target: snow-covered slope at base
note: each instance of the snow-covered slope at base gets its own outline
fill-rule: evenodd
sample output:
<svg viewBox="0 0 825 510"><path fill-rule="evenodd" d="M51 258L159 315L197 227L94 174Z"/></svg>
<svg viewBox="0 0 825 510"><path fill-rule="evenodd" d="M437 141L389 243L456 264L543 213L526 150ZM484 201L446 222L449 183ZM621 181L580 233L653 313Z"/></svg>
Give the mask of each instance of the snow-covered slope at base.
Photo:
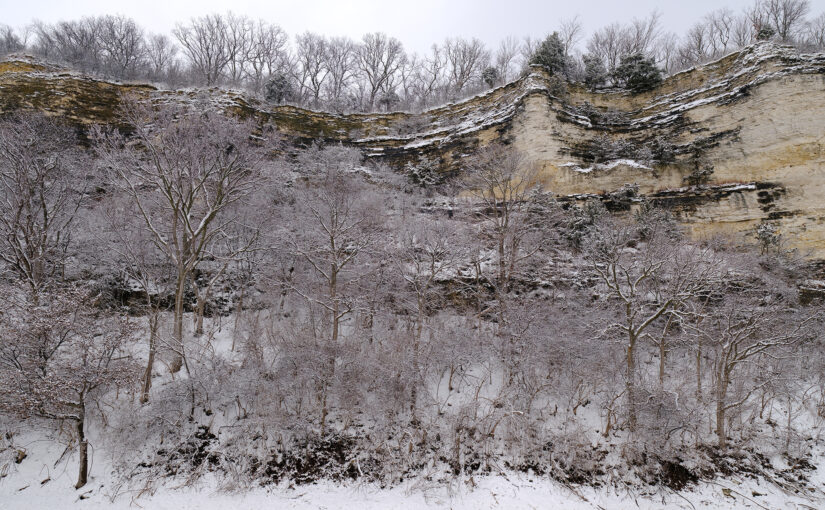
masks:
<svg viewBox="0 0 825 510"><path fill-rule="evenodd" d="M527 479L523 474L475 479L476 488L460 487L425 490L413 487L382 489L369 486L338 486L323 484L290 489L276 488L269 490L260 488L249 491L233 493L219 492L207 486L192 488L158 490L155 494L134 499L131 494L123 494L113 500L101 492L76 491L69 488L60 489L56 487L28 488L20 492L11 490L7 481L0 488L0 508L11 510L58 508L69 509L119 509L148 508L160 510L236 510L272 508L285 509L322 509L357 508L361 510L380 510L417 508L426 509L556 509L624 509L628 508L651 509L665 508L680 509L703 508L730 509L753 508L788 509L822 508L823 503L771 491L761 484L722 482L680 494L667 491L643 495L633 491L595 491L591 489L577 490L578 494L548 480Z"/></svg>
<svg viewBox="0 0 825 510"><path fill-rule="evenodd" d="M372 483L337 484L330 482L296 486L238 487L229 480L208 474L190 486L182 486L184 480L172 479L150 491L120 483L113 471L114 460L97 425L88 430L92 447L89 483L79 491L73 488L77 474L77 456L75 451L65 452L65 445L51 433L33 431L28 423L0 422L0 431L14 431L12 444L27 454L21 463L6 462L11 458L3 455L4 439L0 438L0 510L78 509L89 510L106 509L123 510L141 508L163 510L349 509L367 510L422 509L482 510L487 509L651 510L656 509L750 509L793 510L825 509L825 443L818 433L811 438L813 449L811 461L818 468L808 473L810 479L804 486L816 488L814 493L803 496L789 493L767 480L737 476L701 483L677 493L663 486L600 487L567 486L551 479L517 472L509 472L485 476L465 476L455 479L449 484L427 481L423 475L395 487L383 489ZM232 329L228 326L221 328L207 318L206 323L209 349L231 358ZM806 430L817 430L818 422L799 423ZM193 342L189 356L197 356L198 346ZM771 461L780 465L785 461L778 455ZM162 386L165 376L156 379L156 387ZM188 315L185 324L192 324Z"/></svg>
<svg viewBox="0 0 825 510"><path fill-rule="evenodd" d="M64 449L56 443L44 437L28 434L16 444L24 445L29 456L20 464L13 466L0 481L0 510L56 509L122 509L191 510L323 509L356 508L360 510L429 509L479 510L484 509L523 509L618 510L631 508L646 509L737 509L741 508L796 509L825 508L825 494L804 498L787 493L763 480L736 478L701 484L678 494L668 489L659 487L608 488L566 487L552 480L519 473L510 473L480 477L464 477L448 486L417 480L389 489L383 489L371 484L338 485L330 483L293 487L284 486L258 487L228 492L217 488L227 482L207 477L193 486L177 488L172 482L150 494L119 485L110 476L105 452L98 450L94 458L90 483L81 490L73 489L77 460L70 454L56 464ZM825 479L822 473L814 472L813 485L821 487Z"/></svg>

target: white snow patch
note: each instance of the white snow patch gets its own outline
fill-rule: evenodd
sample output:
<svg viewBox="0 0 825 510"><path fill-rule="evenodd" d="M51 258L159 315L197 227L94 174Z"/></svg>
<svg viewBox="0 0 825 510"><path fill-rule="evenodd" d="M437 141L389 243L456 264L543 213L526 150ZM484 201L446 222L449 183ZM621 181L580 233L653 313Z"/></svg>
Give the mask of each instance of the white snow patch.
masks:
<svg viewBox="0 0 825 510"><path fill-rule="evenodd" d="M583 168L574 162L567 162L558 166L568 168L573 171L586 174L595 171L611 170L619 166L623 166L646 170L652 170L652 168L640 162L629 159L619 159L605 163L597 163L591 166Z"/></svg>

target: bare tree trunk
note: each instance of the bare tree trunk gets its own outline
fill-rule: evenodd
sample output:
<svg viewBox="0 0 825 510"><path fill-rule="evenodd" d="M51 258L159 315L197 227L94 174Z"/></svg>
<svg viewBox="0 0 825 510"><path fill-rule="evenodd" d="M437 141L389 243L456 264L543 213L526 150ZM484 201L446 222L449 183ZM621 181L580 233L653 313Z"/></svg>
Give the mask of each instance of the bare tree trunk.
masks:
<svg viewBox="0 0 825 510"><path fill-rule="evenodd" d="M339 335L340 307L339 299L337 296L337 272L334 266L331 273L330 287L330 295L332 303L332 317L331 340L333 344L336 343Z"/></svg>
<svg viewBox="0 0 825 510"><path fill-rule="evenodd" d="M325 434L326 422L328 414L328 402L327 404L328 389L329 385L326 379L323 384L322 393L322 399L321 422L321 433L322 437Z"/></svg>
<svg viewBox="0 0 825 510"><path fill-rule="evenodd" d="M724 401L721 396L717 396L716 409L716 433L718 440L718 448L726 448L725 416L725 412Z"/></svg>
<svg viewBox="0 0 825 510"><path fill-rule="evenodd" d="M214 281L209 281L205 289L202 292L198 285L194 273L192 276L192 286L195 293L196 303L193 318L193 326L194 336L197 337L202 336L204 331L203 324L205 310L211 291Z"/></svg>
<svg viewBox="0 0 825 510"><path fill-rule="evenodd" d="M337 342L339 334L340 309L339 300L337 296L337 269L333 262L330 275L329 289L332 305L331 344L334 346ZM321 428L322 434L325 432L326 422L328 414L328 395L329 389L335 370L335 356L333 355L330 360L329 375L324 381L322 387L322 399Z"/></svg>
<svg viewBox="0 0 825 510"><path fill-rule="evenodd" d="M496 296L499 307L499 321L498 328L500 334L506 324L506 308L504 295L508 292L508 277L506 267L506 255L504 231L507 227L502 227L502 232L499 233L498 246L498 259L499 257L498 279L496 291ZM496 202L496 217L497 221L506 221L498 218L498 205Z"/></svg>
<svg viewBox="0 0 825 510"><path fill-rule="evenodd" d="M174 348L174 356L170 368L171 372L175 373L179 372L183 364L183 309L186 273L179 270L177 280L175 300L173 338Z"/></svg>
<svg viewBox="0 0 825 510"><path fill-rule="evenodd" d="M665 370L667 354L667 345L666 337L673 320L673 314L669 315L661 336L659 340L659 354L660 358L659 365L659 379L660 389L664 391L664 386Z"/></svg>
<svg viewBox="0 0 825 510"><path fill-rule="evenodd" d="M193 334L196 338L202 335L202 328L200 333L198 329L199 318L201 314L201 310L202 306L205 307L204 300L199 287L197 283L195 273L192 276L192 288L195 294L195 307L193 311L192 323L193 327Z"/></svg>
<svg viewBox="0 0 825 510"><path fill-rule="evenodd" d="M665 364L666 356L666 347L664 338L662 338L659 345L659 353L660 357L659 370L659 379L660 389L664 389Z"/></svg>
<svg viewBox="0 0 825 510"><path fill-rule="evenodd" d="M366 325L369 331L369 344L372 345L375 340L375 329L374 325L375 319L375 313L376 313L374 301L371 300L367 318L367 323Z"/></svg>
<svg viewBox="0 0 825 510"><path fill-rule="evenodd" d="M787 420L787 432L785 444L785 452L787 456L790 456L790 451L789 453L792 431L792 421L793 401L792 396L788 393L787 400L788 409Z"/></svg>
<svg viewBox="0 0 825 510"><path fill-rule="evenodd" d="M203 335L204 329L203 324L205 311L205 307L208 299L209 289L208 289L202 294L198 293L198 298L196 311L195 316L195 324L194 333L195 337Z"/></svg>
<svg viewBox="0 0 825 510"><path fill-rule="evenodd" d="M242 315L244 298L245 290L245 285L242 285L240 291L238 302L235 309L235 320L232 340L231 351L234 353L237 336L241 321Z"/></svg>
<svg viewBox="0 0 825 510"><path fill-rule="evenodd" d="M423 330L423 320L424 316L423 309L424 305L423 296L418 295L418 321L416 326L416 330L413 341L413 353L412 366L413 380L411 383L411 397L410 410L412 417L412 421L416 423L416 414L418 390L418 386L419 382L418 377L420 368L419 365L419 355L420 341Z"/></svg>
<svg viewBox="0 0 825 510"><path fill-rule="evenodd" d="M702 373L701 369L702 349L701 342L697 346L696 363L696 375L697 389L696 396L698 401L702 402Z"/></svg>
<svg viewBox="0 0 825 510"><path fill-rule="evenodd" d="M153 310L149 319L150 333L148 358L147 365L143 378L143 386L141 396L139 400L142 405L149 401L149 395L152 384L152 374L157 345L157 338L159 326L159 313L157 310Z"/></svg>
<svg viewBox="0 0 825 510"><path fill-rule="evenodd" d="M84 429L85 415L85 407L82 403L80 406L79 413L80 418L76 422L76 429L78 436L79 466L78 479L75 488L78 489L86 485L88 478L88 443L86 438Z"/></svg>
<svg viewBox="0 0 825 510"><path fill-rule="evenodd" d="M629 340L627 349L626 360L627 367L626 372L626 389L628 404L628 423L630 431L635 432L637 421L635 390L635 347L636 339L633 333L629 333Z"/></svg>
<svg viewBox="0 0 825 510"><path fill-rule="evenodd" d="M716 394L716 433L718 441L718 448L726 448L726 429L725 425L726 411L726 407L725 403L727 394L727 390L729 382L728 376L725 372L724 368L718 370Z"/></svg>

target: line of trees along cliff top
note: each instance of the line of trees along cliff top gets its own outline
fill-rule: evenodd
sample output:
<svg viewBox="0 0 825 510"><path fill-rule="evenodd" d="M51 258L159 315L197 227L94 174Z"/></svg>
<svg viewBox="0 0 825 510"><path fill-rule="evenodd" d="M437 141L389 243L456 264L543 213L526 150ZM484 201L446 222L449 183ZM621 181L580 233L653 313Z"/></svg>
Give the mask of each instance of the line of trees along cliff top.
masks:
<svg viewBox="0 0 825 510"><path fill-rule="evenodd" d="M332 111L419 110L472 95L516 78L532 63L545 64L548 50L559 54L547 69L593 88L617 86L641 91L655 84L660 73L671 73L702 63L759 40L774 40L808 50L825 48L825 12L813 17L809 0L761 0L739 13L723 7L704 16L682 36L663 30L659 12L627 23L616 22L595 31L586 39L579 18L560 20L547 39L507 37L492 49L476 38L448 38L424 54L406 51L401 41L385 33L368 33L358 41L345 37L330 37L308 31L291 37L277 24L232 13L212 14L178 23L171 34L151 34L127 17L106 15L49 24L37 21L17 29L0 24L0 54L27 51L81 70L120 80L148 80L175 88L185 86L224 86L244 88L275 103L288 103Z"/></svg>

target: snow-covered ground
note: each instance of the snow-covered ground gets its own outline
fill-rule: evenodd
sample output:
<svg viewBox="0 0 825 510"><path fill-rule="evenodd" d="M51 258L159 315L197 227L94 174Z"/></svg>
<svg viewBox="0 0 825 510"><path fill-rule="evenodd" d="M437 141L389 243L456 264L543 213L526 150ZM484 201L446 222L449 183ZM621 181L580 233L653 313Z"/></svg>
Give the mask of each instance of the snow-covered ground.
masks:
<svg viewBox="0 0 825 510"><path fill-rule="evenodd" d="M427 481L424 475L406 481L398 486L383 488L374 483L353 482L345 483L323 482L310 485L279 485L240 487L231 480L209 473L188 486L180 479L157 480L150 489L123 483L113 468L116 453L106 446L95 426L90 432L90 482L80 490L73 489L77 474L77 454L52 433L32 430L26 423L0 423L0 431L11 430L16 433L10 438L0 438L0 510L57 509L129 509L140 508L164 510L333 509L385 510L390 509L451 509L455 510L506 509L615 509L778 509L798 510L825 509L825 444L819 435L811 439L813 454L810 461L819 468L810 472L806 487L813 488L810 494L794 494L763 478L752 478L742 475L702 482L678 493L664 486L568 486L547 477L515 472L506 472L485 476L465 475L448 482ZM190 345L190 356L205 355L206 351L231 358L232 321L225 318L223 324L206 319L208 334L200 339L210 341ZM25 458L17 465L3 448L10 445L26 453ZM807 431L820 428L806 415L799 418ZM770 459L778 470L787 468L780 454ZM158 375L155 385L160 388L169 375ZM580 417L596 410L580 409ZM593 415L590 420L596 425L599 416Z"/></svg>
<svg viewBox="0 0 825 510"><path fill-rule="evenodd" d="M172 481L150 493L118 484L108 465L105 452L97 451L94 456L90 483L81 490L74 490L76 459L71 453L60 460L63 449L57 442L30 433L14 442L26 448L28 456L19 464L12 465L0 480L0 509L131 509L136 508L180 510L236 510L274 508L281 509L323 509L356 508L364 510L412 509L556 509L695 509L814 509L825 508L825 500L821 494L805 498L786 493L764 480L736 478L701 484L677 494L669 489L652 487L615 488L567 487L547 478L511 473L479 477L464 477L449 486L415 480L396 487L382 489L372 484L337 485L330 482L295 487L284 485L229 491L217 489L227 481L206 477L192 486L180 487ZM822 473L813 472L812 485L822 487L825 477Z"/></svg>

